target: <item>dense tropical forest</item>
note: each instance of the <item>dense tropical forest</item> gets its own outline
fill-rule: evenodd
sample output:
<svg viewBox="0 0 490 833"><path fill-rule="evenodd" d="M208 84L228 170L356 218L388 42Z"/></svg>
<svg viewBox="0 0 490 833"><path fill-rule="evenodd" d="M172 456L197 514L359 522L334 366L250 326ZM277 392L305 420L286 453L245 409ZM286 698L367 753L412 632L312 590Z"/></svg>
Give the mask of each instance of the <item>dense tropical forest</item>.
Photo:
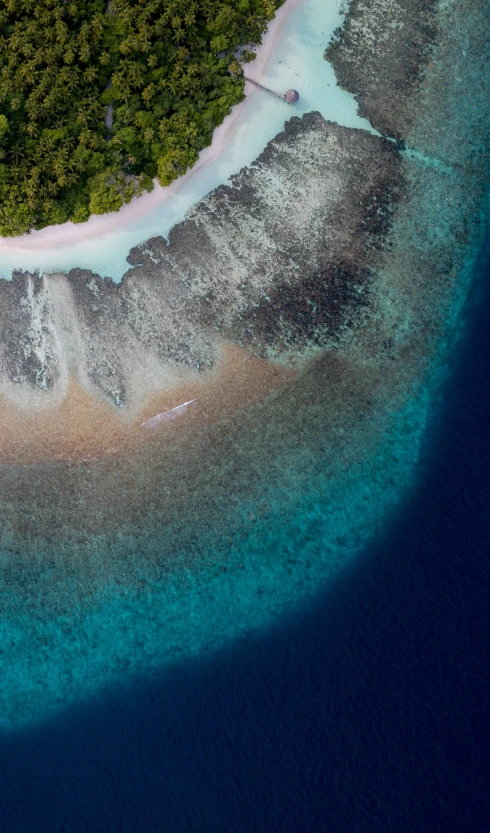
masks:
<svg viewBox="0 0 490 833"><path fill-rule="evenodd" d="M11 236L65 221L83 222L91 215L117 210L134 196L152 188L155 176L165 186L195 163L200 150L210 143L214 129L243 97L243 75L236 51L240 44L259 43L266 26L282 0L83 0L0 0L0 236ZM244 49L239 60L252 60L254 52Z"/></svg>

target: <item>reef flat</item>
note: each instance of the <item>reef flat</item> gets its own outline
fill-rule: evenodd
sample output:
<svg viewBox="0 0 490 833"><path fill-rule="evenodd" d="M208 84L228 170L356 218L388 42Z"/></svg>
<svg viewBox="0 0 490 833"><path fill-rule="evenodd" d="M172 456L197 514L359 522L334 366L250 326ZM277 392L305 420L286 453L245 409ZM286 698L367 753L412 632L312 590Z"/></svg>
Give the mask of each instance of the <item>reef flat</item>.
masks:
<svg viewBox="0 0 490 833"><path fill-rule="evenodd" d="M217 359L216 334L269 359L325 347L337 340L348 318L355 318L369 296L369 280L393 210L403 190L400 159L391 143L365 132L327 123L319 114L311 113L301 119L293 118L252 166L199 202L186 219L172 230L168 241L157 237L130 251L128 260L136 267L127 272L119 286L89 272L74 269L67 275L15 274L11 283L1 283L2 300L0 316L10 339L2 344L2 390L17 395L20 387L33 392L50 390L58 402L70 376L119 405L134 399L134 377L159 373L163 385L166 373L184 368L206 371Z"/></svg>
<svg viewBox="0 0 490 833"><path fill-rule="evenodd" d="M11 463L1 469L2 563L4 596L2 709L7 726L35 718L106 684L214 646L240 632L267 625L320 586L371 537L401 501L413 479L430 407L469 288L487 201L490 81L486 59L489 23L484 3L472 0L430 8L436 25L429 28L416 3L389 3L395 26L388 59L401 87L388 88L381 73L376 87L376 49L362 55L352 87L382 136L329 124L315 113L291 121L253 165L200 202L166 240L157 237L130 252L132 266L119 287L88 272L42 277L20 274L0 285L2 318L1 391L20 432L24 409L50 412L56 433L56 414L73 378L86 393L130 424L149 398L166 386L202 385L203 399L178 422L162 426L143 442L128 443L124 455L100 453L86 463L77 458L32 464ZM251 403L242 400L219 416L220 376L226 365L226 343L259 363L247 383L252 388L273 368L283 374ZM352 57L351 22L385 41L386 3L353 4L332 59L336 67ZM407 60L408 32L422 48ZM390 110L392 123L383 125L376 114ZM206 384L213 377L216 385L208 396ZM213 404L215 418L203 418Z"/></svg>

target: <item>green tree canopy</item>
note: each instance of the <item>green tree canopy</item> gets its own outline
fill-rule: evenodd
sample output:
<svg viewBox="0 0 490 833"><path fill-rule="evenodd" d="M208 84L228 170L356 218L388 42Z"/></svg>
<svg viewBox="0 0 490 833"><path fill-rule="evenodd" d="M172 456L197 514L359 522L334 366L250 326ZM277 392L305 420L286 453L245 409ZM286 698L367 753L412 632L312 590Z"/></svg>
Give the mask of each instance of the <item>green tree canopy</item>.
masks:
<svg viewBox="0 0 490 833"><path fill-rule="evenodd" d="M10 236L69 219L81 223L92 213L112 212L151 185L155 176L166 185L194 164L200 150L211 142L213 130L243 97L243 77L234 55L238 44L259 43L264 29L283 0L111 0L110 5L103 0L0 0L0 236Z"/></svg>

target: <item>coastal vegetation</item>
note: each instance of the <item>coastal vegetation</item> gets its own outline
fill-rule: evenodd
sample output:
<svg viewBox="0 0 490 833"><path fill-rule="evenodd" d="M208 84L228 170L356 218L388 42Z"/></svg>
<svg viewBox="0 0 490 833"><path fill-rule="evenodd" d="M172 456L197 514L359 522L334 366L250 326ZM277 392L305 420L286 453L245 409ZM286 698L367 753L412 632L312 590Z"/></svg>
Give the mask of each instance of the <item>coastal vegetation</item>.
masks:
<svg viewBox="0 0 490 833"><path fill-rule="evenodd" d="M108 0L0 0L0 236L11 236L70 220L83 223L91 215L115 211L145 190L151 190L155 176L165 186L195 163L200 150L211 143L213 130L243 97L243 75L236 51L240 44L259 43L266 26L283 0ZM244 48L239 60L253 60L254 52Z"/></svg>

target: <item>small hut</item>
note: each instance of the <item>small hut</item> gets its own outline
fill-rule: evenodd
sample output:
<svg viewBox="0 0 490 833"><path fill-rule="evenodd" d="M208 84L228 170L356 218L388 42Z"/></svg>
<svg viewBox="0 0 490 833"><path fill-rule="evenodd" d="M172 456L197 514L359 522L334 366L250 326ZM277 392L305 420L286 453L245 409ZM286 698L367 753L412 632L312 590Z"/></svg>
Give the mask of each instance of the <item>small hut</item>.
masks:
<svg viewBox="0 0 490 833"><path fill-rule="evenodd" d="M289 104L294 103L298 101L300 97L298 92L294 89L290 89L284 94L271 90L250 78L244 76L245 81L247 81L257 87L271 94L284 100Z"/></svg>

